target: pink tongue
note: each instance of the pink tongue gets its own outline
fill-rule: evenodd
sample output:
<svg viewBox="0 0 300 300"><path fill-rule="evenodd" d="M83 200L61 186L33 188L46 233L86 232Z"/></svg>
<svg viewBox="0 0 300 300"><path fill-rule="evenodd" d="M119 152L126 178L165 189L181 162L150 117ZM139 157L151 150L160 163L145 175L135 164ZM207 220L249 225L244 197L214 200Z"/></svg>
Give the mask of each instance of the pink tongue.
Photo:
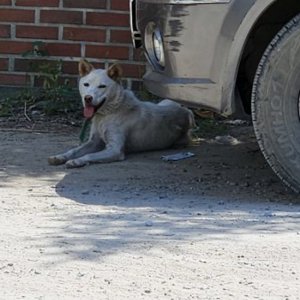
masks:
<svg viewBox="0 0 300 300"><path fill-rule="evenodd" d="M84 108L84 117L90 119L88 118L92 118L94 114L95 110L93 106L87 106L85 107Z"/></svg>

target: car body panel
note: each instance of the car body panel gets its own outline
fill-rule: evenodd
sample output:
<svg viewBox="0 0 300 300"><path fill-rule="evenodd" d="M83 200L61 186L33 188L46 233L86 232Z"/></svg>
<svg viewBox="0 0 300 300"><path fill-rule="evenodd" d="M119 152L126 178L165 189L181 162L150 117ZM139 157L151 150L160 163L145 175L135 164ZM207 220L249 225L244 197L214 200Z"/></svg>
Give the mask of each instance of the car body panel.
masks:
<svg viewBox="0 0 300 300"><path fill-rule="evenodd" d="M205 107L226 115L232 114L235 110L234 103L234 94L235 80L243 48L247 40L248 35L260 15L275 1L271 0L243 0L219 1L209 0L205 1L147 0L135 0L136 18L136 28L140 35L141 42L145 45L145 31L148 23L152 22L159 28L163 35L163 41L165 57L165 68L160 68L150 63L151 67L145 75L144 80L146 86L151 92L164 98L169 98L183 102L189 105ZM147 59L151 62L149 54Z"/></svg>

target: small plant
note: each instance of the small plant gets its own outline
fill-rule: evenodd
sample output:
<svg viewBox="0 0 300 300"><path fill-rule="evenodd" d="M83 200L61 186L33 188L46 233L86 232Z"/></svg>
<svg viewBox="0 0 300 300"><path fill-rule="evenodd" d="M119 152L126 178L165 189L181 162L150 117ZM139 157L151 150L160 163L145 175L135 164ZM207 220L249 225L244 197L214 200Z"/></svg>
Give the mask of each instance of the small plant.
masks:
<svg viewBox="0 0 300 300"><path fill-rule="evenodd" d="M30 71L31 72L36 74L37 79L42 79L42 86L46 91L54 89L59 88L59 91L63 91L63 89L70 91L69 85L69 81L67 80L60 82L60 77L62 74L63 63L62 60L57 61L49 60L41 60L40 57L49 57L49 55L45 45L43 42L34 42L32 45L32 50L23 53L23 57L34 59L29 63ZM36 58L40 58L37 61ZM53 96L51 92L51 96Z"/></svg>
<svg viewBox="0 0 300 300"><path fill-rule="evenodd" d="M21 91L14 94L16 95L8 96L0 100L0 116L2 117L17 116L20 112L27 111L28 107L31 107L35 102L35 96L31 91L27 90L23 90Z"/></svg>
<svg viewBox="0 0 300 300"><path fill-rule="evenodd" d="M80 101L77 101L78 95L70 86L68 80L61 81L63 63L62 61L48 60L45 58L49 58L49 54L44 43L42 42L34 42L32 45L32 49L23 53L23 57L30 59L29 64L29 72L35 74L37 79L41 81L42 88L28 88L19 92L14 95L0 100L0 116L13 116L19 113L21 107L25 114L29 113L33 111L38 111L43 114L50 115L62 113L75 112L79 110Z"/></svg>

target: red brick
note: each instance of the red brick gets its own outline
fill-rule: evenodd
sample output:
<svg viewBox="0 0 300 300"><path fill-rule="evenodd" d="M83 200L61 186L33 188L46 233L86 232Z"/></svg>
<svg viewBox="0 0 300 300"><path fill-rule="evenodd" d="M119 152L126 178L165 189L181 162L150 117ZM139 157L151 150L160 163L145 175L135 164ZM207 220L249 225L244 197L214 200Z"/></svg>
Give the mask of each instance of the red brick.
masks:
<svg viewBox="0 0 300 300"><path fill-rule="evenodd" d="M14 71L19 72L35 72L36 68L35 66L39 67L38 66L47 64L51 66L57 65L57 61L42 59L34 59L36 60L30 59L15 59ZM78 63L76 62L72 62L67 61L63 62L62 72L63 74L76 75L78 74Z"/></svg>
<svg viewBox="0 0 300 300"><path fill-rule="evenodd" d="M72 27L65 27L64 30L63 38L66 40L82 41L95 42L104 42L105 40L106 34L105 30L92 28L94 29Z"/></svg>
<svg viewBox="0 0 300 300"><path fill-rule="evenodd" d="M86 48L86 56L88 57L104 59L128 59L129 55L129 49L128 47L110 46L103 46L87 45Z"/></svg>
<svg viewBox="0 0 300 300"><path fill-rule="evenodd" d="M66 61L68 62L63 62L63 67L62 72L65 74L69 74L73 75L74 74L78 74L78 62L74 62Z"/></svg>
<svg viewBox="0 0 300 300"><path fill-rule="evenodd" d="M105 69L105 64L103 63L96 62L92 62L93 67L96 69Z"/></svg>
<svg viewBox="0 0 300 300"><path fill-rule="evenodd" d="M131 39L131 35L129 30L111 30L110 38L110 42L115 43L130 43L130 45L132 41Z"/></svg>
<svg viewBox="0 0 300 300"><path fill-rule="evenodd" d="M63 6L67 8L90 8L101 9L106 8L106 0L68 0L64 0L63 2ZM125 0L121 0L119 1L123 1Z"/></svg>
<svg viewBox="0 0 300 300"><path fill-rule="evenodd" d="M0 0L0 5L11 5L11 0Z"/></svg>
<svg viewBox="0 0 300 300"><path fill-rule="evenodd" d="M145 65L139 65L129 64L125 64L121 63L121 66L123 70L123 76L126 77L136 78L141 79L143 75L145 72Z"/></svg>
<svg viewBox="0 0 300 300"><path fill-rule="evenodd" d="M75 56L76 57L80 57L81 55L81 45L79 44L75 44L57 43L48 43L46 47L47 50L49 54L49 56L64 56L71 57Z"/></svg>
<svg viewBox="0 0 300 300"><path fill-rule="evenodd" d="M10 37L10 25L0 25L0 36L1 38L5 38Z"/></svg>
<svg viewBox="0 0 300 300"><path fill-rule="evenodd" d="M22 75L8 74L0 74L0 85L13 86L22 86L26 85L27 81L27 79L26 75Z"/></svg>
<svg viewBox="0 0 300 300"><path fill-rule="evenodd" d="M3 54L21 54L27 51L32 49L32 44L28 42L24 42L6 41L0 41L0 53Z"/></svg>
<svg viewBox="0 0 300 300"><path fill-rule="evenodd" d="M119 0L111 0L111 8L115 10L122 10L129 11L129 1Z"/></svg>
<svg viewBox="0 0 300 300"><path fill-rule="evenodd" d="M78 80L76 79L78 78L69 77L65 76L61 76L60 78L59 76L58 82L62 85L64 85L66 83L66 79L68 82L68 86L73 88L77 87ZM44 79L43 81L43 76L39 77L35 76L34 81L34 86L37 87L42 87L43 85Z"/></svg>
<svg viewBox="0 0 300 300"><path fill-rule="evenodd" d="M127 14L107 13L89 12L87 12L87 18L86 22L88 25L109 26L118 26L129 27L129 15Z"/></svg>
<svg viewBox="0 0 300 300"><path fill-rule="evenodd" d="M8 59L2 58L0 58L0 70L3 71L7 71L8 69Z"/></svg>
<svg viewBox="0 0 300 300"><path fill-rule="evenodd" d="M16 0L16 6L29 6L36 7L34 6L43 7L58 7L59 5L59 0Z"/></svg>
<svg viewBox="0 0 300 300"><path fill-rule="evenodd" d="M28 38L37 39L35 38L42 39L58 39L58 29L57 27L39 26L32 26L18 25L16 29L16 37L19 38Z"/></svg>
<svg viewBox="0 0 300 300"><path fill-rule="evenodd" d="M52 10L42 10L40 13L40 17L41 23L46 23L67 24L82 24L83 20L83 17L82 12L76 11L72 11Z"/></svg>
<svg viewBox="0 0 300 300"><path fill-rule="evenodd" d="M34 20L35 14L33 10L29 10L13 9L1 9L0 12L0 18L1 22L34 22Z"/></svg>
<svg viewBox="0 0 300 300"><path fill-rule="evenodd" d="M78 44L53 43L47 43L44 48L48 52L49 56L63 56L68 57L73 56L80 57L81 51L81 46ZM0 41L0 53L11 54L21 54L29 50L32 50L32 43L18 42L4 41Z"/></svg>
<svg viewBox="0 0 300 300"><path fill-rule="evenodd" d="M52 64L56 64L56 62L54 61L43 59L36 59L32 58L28 59L24 59L18 58L19 59L15 59L14 70L14 71L19 72L33 72L37 69L39 65L46 64L46 63L50 65Z"/></svg>
<svg viewBox="0 0 300 300"><path fill-rule="evenodd" d="M146 60L145 56L144 51L143 49L134 49L133 51L134 61L144 61Z"/></svg>
<svg viewBox="0 0 300 300"><path fill-rule="evenodd" d="M78 75L78 62L72 61L66 61L64 62L63 63L63 70L62 70L64 74L74 75ZM95 67L93 68L104 68L104 63L95 63L93 61L92 65Z"/></svg>
<svg viewBox="0 0 300 300"><path fill-rule="evenodd" d="M31 60L27 59L15 59L14 67L14 71L19 72L30 72L31 70L30 63L33 61L30 59Z"/></svg>

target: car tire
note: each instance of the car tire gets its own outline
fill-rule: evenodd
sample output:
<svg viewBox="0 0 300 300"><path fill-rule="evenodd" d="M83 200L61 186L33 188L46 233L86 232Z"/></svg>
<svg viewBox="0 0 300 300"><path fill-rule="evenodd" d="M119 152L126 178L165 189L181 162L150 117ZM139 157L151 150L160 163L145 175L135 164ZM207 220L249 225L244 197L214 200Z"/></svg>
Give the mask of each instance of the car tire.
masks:
<svg viewBox="0 0 300 300"><path fill-rule="evenodd" d="M255 133L260 147L267 161L278 176L290 187L296 192L300 192L300 14L283 27L268 46L259 64L254 81L252 93L252 116Z"/></svg>

